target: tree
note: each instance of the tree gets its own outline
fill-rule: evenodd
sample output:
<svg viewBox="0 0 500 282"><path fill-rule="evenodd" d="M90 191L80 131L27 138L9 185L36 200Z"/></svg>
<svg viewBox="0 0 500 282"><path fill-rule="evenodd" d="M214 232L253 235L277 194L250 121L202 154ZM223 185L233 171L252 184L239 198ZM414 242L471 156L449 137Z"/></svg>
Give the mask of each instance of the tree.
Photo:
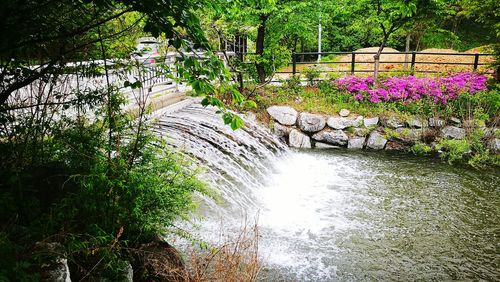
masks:
<svg viewBox="0 0 500 282"><path fill-rule="evenodd" d="M392 34L403 26L417 11L417 0L406 1L390 0L375 0L371 1L375 12L373 16L375 21L380 27L382 29L383 37L379 48L374 56L375 67L374 68L374 77L376 81L378 78L380 56L386 44L388 39Z"/></svg>

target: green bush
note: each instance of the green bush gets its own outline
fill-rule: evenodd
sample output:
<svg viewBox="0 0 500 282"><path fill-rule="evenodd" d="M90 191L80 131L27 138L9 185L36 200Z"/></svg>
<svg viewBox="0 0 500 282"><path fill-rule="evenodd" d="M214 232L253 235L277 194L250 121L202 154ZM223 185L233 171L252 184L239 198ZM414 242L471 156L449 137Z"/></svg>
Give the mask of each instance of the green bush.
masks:
<svg viewBox="0 0 500 282"><path fill-rule="evenodd" d="M437 148L440 152L440 156L444 159L446 159L450 164L464 159L465 155L471 153L471 148L469 142L466 140L453 140L443 139L438 143Z"/></svg>
<svg viewBox="0 0 500 282"><path fill-rule="evenodd" d="M14 137L2 140L0 147L2 151L0 177L0 258L11 263L0 264L0 280L16 281L25 276L27 280L36 280L31 275L41 263L38 255L32 251L34 244L39 241L58 242L62 245L69 261L84 272L93 269L91 279L105 279L116 280L125 261L131 259L128 251L138 245L162 236L171 229L174 221L183 218L195 207L192 197L194 192L208 194L207 187L196 178L197 169L187 158L170 150L163 141L150 133L148 124L139 118L129 118L120 111L120 107L112 105L113 114L91 123L80 120L65 119L39 124L40 132L48 132L45 138L40 138L39 133L25 129L35 128L28 120L19 122L24 125L12 133ZM121 104L122 99L114 96L112 103Z"/></svg>
<svg viewBox="0 0 500 282"><path fill-rule="evenodd" d="M418 142L415 144L410 148L410 152L411 152L416 155L425 155L429 154L432 150L432 148L427 144L420 142Z"/></svg>
<svg viewBox="0 0 500 282"><path fill-rule="evenodd" d="M304 70L303 71L307 79L310 86L312 86L316 83L314 81L320 77L320 71L317 66L311 66L313 67L309 67Z"/></svg>

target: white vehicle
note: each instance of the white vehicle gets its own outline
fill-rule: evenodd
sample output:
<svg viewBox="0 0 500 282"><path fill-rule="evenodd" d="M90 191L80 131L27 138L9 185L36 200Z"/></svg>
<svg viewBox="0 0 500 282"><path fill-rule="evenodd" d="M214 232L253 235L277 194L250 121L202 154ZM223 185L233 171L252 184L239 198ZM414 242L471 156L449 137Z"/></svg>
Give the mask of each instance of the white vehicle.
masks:
<svg viewBox="0 0 500 282"><path fill-rule="evenodd" d="M159 44L155 37L142 37L137 40L136 50L132 56L132 58L138 61L143 64L152 64L157 62L159 55L158 51L159 49Z"/></svg>

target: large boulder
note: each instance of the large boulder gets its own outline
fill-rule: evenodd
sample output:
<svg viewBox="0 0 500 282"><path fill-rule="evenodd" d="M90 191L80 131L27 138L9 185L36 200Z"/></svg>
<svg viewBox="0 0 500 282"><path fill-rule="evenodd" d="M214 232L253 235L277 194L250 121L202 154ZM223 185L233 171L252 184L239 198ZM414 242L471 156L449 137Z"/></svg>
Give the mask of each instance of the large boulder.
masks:
<svg viewBox="0 0 500 282"><path fill-rule="evenodd" d="M364 118L364 126L366 127L377 126L379 122L379 118L378 117L375 117L371 118Z"/></svg>
<svg viewBox="0 0 500 282"><path fill-rule="evenodd" d="M337 149L341 147L329 144L318 142L315 143L315 148L320 149Z"/></svg>
<svg viewBox="0 0 500 282"><path fill-rule="evenodd" d="M142 244L139 248L130 250L134 257L133 266L133 281L187 281L189 278L189 274L181 255L174 247L167 243L162 241L154 241L146 244Z"/></svg>
<svg viewBox="0 0 500 282"><path fill-rule="evenodd" d="M327 120L327 125L332 128L335 129L339 130L344 129L348 127L358 127L362 125L363 123L363 116L359 116L355 118L337 117L329 117Z"/></svg>
<svg viewBox="0 0 500 282"><path fill-rule="evenodd" d="M460 119L455 117L450 117L448 120L451 124L456 126L460 126L462 123Z"/></svg>
<svg viewBox="0 0 500 282"><path fill-rule="evenodd" d="M289 135L293 128L288 126L281 125L280 123L274 123L273 126L273 131L276 136L281 138Z"/></svg>
<svg viewBox="0 0 500 282"><path fill-rule="evenodd" d="M289 137L289 146L295 148L311 148L311 144L310 137L296 129L294 129L290 132Z"/></svg>
<svg viewBox="0 0 500 282"><path fill-rule="evenodd" d="M415 142L420 139L421 139L423 131L422 129L416 129L402 128L398 128L394 130L398 135L397 137L393 138L404 143L410 144Z"/></svg>
<svg viewBox="0 0 500 282"><path fill-rule="evenodd" d="M376 131L373 131L370 135L367 141L367 145L366 143L367 148L378 150L384 149L385 146L387 142L387 140L383 135Z"/></svg>
<svg viewBox="0 0 500 282"><path fill-rule="evenodd" d="M496 153L500 152L500 138L493 138L487 143L487 147L491 150Z"/></svg>
<svg viewBox="0 0 500 282"><path fill-rule="evenodd" d="M33 250L36 255L44 258L43 262L39 267L40 281L63 282L71 282L70 271L68 264L68 261L65 257L65 251L63 245L59 243L55 242L36 242Z"/></svg>
<svg viewBox="0 0 500 282"><path fill-rule="evenodd" d="M343 146L347 145L348 141L348 136L341 130L335 130L325 129L313 135L312 138L317 141L323 142L334 145L339 146Z"/></svg>
<svg viewBox="0 0 500 282"><path fill-rule="evenodd" d="M326 123L325 117L322 116L317 114L305 113L301 113L299 116L298 120L298 124L300 129L305 132L310 132L312 133L317 132L321 130L325 127Z"/></svg>
<svg viewBox="0 0 500 282"><path fill-rule="evenodd" d="M365 138L363 137L353 137L348 140L348 144L347 148L350 149L362 149L364 145L365 141Z"/></svg>
<svg viewBox="0 0 500 282"><path fill-rule="evenodd" d="M444 120L437 118L429 118L429 126L432 127L440 127L438 128L445 126L445 124L446 124Z"/></svg>
<svg viewBox="0 0 500 282"><path fill-rule="evenodd" d="M298 114L296 110L290 107L286 106L272 106L267 109L268 114L275 120L284 125L292 125L296 123Z"/></svg>
<svg viewBox="0 0 500 282"><path fill-rule="evenodd" d="M405 122L408 127L413 128L420 128L427 127L428 125L428 123L426 119L412 118Z"/></svg>
<svg viewBox="0 0 500 282"><path fill-rule="evenodd" d="M457 127L453 126L446 126L441 130L442 136L446 138L457 139L461 139L465 138L465 130L462 128Z"/></svg>
<svg viewBox="0 0 500 282"><path fill-rule="evenodd" d="M399 127L404 127L404 123L399 119L393 116L391 117L389 117L382 120L382 123L383 125L392 129L401 128Z"/></svg>

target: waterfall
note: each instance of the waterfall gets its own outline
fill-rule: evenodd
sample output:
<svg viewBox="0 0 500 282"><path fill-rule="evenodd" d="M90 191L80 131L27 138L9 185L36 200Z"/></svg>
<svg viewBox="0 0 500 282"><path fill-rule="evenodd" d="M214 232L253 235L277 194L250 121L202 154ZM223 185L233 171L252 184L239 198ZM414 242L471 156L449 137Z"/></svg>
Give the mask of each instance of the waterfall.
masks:
<svg viewBox="0 0 500 282"><path fill-rule="evenodd" d="M268 129L260 125L249 116L241 115L245 123L244 127L234 131L229 126L224 124L221 115L217 113L217 108L211 106L203 107L199 99L189 98L178 103L165 108L155 114L156 121L153 130L168 141L168 143L195 158L207 171L201 176L218 191L224 200L230 207L241 210L246 210L256 205L251 192L255 188L261 186L272 167L277 157L287 151L287 147L278 139L270 133Z"/></svg>

